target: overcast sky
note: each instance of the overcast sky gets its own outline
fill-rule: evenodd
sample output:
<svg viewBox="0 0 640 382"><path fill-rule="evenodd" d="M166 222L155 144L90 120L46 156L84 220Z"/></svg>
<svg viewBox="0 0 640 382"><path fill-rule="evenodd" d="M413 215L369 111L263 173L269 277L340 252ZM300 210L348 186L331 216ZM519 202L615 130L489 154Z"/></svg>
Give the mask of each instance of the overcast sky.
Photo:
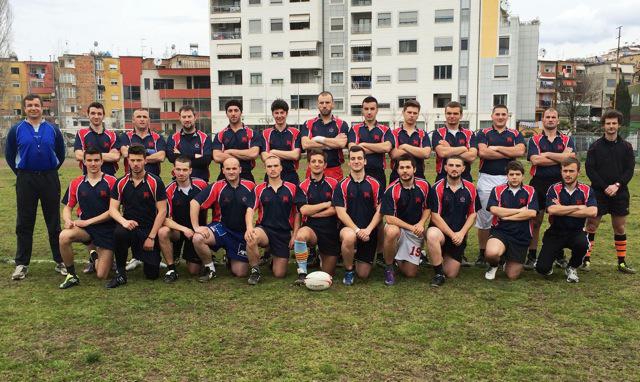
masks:
<svg viewBox="0 0 640 382"><path fill-rule="evenodd" d="M171 45L175 44L177 53L189 53L189 43L198 43L200 54L209 54L208 0L99 0L11 0L14 14L13 45L19 59L46 59L64 52L75 53L90 52L93 48L94 41L98 41L98 50L110 52L114 55L140 55L143 51L145 56L161 57L171 52ZM592 0L570 1L546 0L511 0L510 10L524 21L537 18L541 21L540 32L540 47L547 51L546 58L567 58L589 56L602 53L616 45L616 27L622 25L622 43L634 41L640 45L640 0Z"/></svg>

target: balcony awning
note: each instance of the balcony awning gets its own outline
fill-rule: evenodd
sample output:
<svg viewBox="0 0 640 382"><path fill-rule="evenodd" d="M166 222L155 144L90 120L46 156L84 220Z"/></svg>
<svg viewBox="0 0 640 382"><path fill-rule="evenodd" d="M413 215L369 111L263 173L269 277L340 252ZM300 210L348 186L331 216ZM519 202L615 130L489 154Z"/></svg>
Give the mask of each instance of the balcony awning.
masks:
<svg viewBox="0 0 640 382"><path fill-rule="evenodd" d="M310 22L310 15L308 14L295 14L289 16L289 20L290 22L299 23L306 22Z"/></svg>
<svg viewBox="0 0 640 382"><path fill-rule="evenodd" d="M224 18L217 18L213 20L212 19L212 24L217 24L236 23L241 23L241 18L239 17L228 17Z"/></svg>
<svg viewBox="0 0 640 382"><path fill-rule="evenodd" d="M372 69L370 68L352 68L350 74L351 72L351 76L371 76L372 72Z"/></svg>
<svg viewBox="0 0 640 382"><path fill-rule="evenodd" d="M241 55L241 51L242 47L241 44L220 44L216 46L216 54L219 56L236 56Z"/></svg>
<svg viewBox="0 0 640 382"><path fill-rule="evenodd" d="M289 44L289 50L292 51L315 51L317 48L318 41L291 41Z"/></svg>
<svg viewBox="0 0 640 382"><path fill-rule="evenodd" d="M371 47L372 45L372 40L352 40L351 43L351 47Z"/></svg>

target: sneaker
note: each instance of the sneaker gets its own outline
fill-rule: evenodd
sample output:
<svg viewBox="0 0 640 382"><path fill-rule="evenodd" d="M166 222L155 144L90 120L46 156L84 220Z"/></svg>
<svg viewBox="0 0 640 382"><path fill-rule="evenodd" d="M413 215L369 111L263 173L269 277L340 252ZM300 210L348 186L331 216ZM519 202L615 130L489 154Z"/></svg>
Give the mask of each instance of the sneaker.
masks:
<svg viewBox="0 0 640 382"><path fill-rule="evenodd" d="M88 262L83 270L83 273L86 274L94 273L95 271L95 262L98 257L98 254L96 250L90 250L89 255Z"/></svg>
<svg viewBox="0 0 640 382"><path fill-rule="evenodd" d="M249 285L257 285L259 282L261 278L261 275L259 269L255 268L251 268L251 273L247 281Z"/></svg>
<svg viewBox="0 0 640 382"><path fill-rule="evenodd" d="M471 264L466 257L466 256L463 255L462 258L461 266L464 267L470 267L472 266L472 262Z"/></svg>
<svg viewBox="0 0 640 382"><path fill-rule="evenodd" d="M67 289L77 285L79 285L80 281L78 277L76 275L68 274L65 279L64 282L59 285L60 290L61 289Z"/></svg>
<svg viewBox="0 0 640 382"><path fill-rule="evenodd" d="M385 277L384 280L384 284L387 286L391 286L395 284L395 273L393 269L394 268L386 268L384 272Z"/></svg>
<svg viewBox="0 0 640 382"><path fill-rule="evenodd" d="M475 266L481 268L485 268L487 265L485 258L481 255L479 255L476 260L475 262Z"/></svg>
<svg viewBox="0 0 640 382"><path fill-rule="evenodd" d="M565 269L565 274L567 277L567 282L572 283L577 283L579 282L579 278L577 272L578 271L574 268L569 266Z"/></svg>
<svg viewBox="0 0 640 382"><path fill-rule="evenodd" d="M259 261L258 266L262 266L266 265L270 262L271 258L271 256L270 252L266 251L265 251Z"/></svg>
<svg viewBox="0 0 640 382"><path fill-rule="evenodd" d="M419 267L421 267L426 268L430 266L430 261L424 250L422 250L421 253Z"/></svg>
<svg viewBox="0 0 640 382"><path fill-rule="evenodd" d="M127 271L131 271L138 267L139 266L143 265L143 262L137 259L133 258L126 264L125 270Z"/></svg>
<svg viewBox="0 0 640 382"><path fill-rule="evenodd" d="M497 272L498 268L497 266L490 266L487 269L486 273L485 271L485 279L488 280L494 280Z"/></svg>
<svg viewBox="0 0 640 382"><path fill-rule="evenodd" d="M591 270L590 264L590 260L584 260L581 266L581 270L586 271L588 271L587 272Z"/></svg>
<svg viewBox="0 0 640 382"><path fill-rule="evenodd" d="M178 279L178 275L176 271L174 270L170 270L165 274L164 278L164 282L167 283L173 283L177 281Z"/></svg>
<svg viewBox="0 0 640 382"><path fill-rule="evenodd" d="M552 275L553 273L553 267L546 273L542 275L547 277Z"/></svg>
<svg viewBox="0 0 640 382"><path fill-rule="evenodd" d="M168 268L167 267L167 264L161 261L159 265L159 268L164 269Z"/></svg>
<svg viewBox="0 0 640 382"><path fill-rule="evenodd" d="M556 259L554 263L556 267L558 267L562 269L566 269L568 267L568 263L566 259L563 256L562 258Z"/></svg>
<svg viewBox="0 0 640 382"><path fill-rule="evenodd" d="M347 286L351 286L354 284L355 278L355 271L353 270L349 271L346 271L343 280L343 284Z"/></svg>
<svg viewBox="0 0 640 382"><path fill-rule="evenodd" d="M60 262L62 263L57 263L54 269L55 271L55 272L59 273L64 276L67 276L68 273L64 264L64 263Z"/></svg>
<svg viewBox="0 0 640 382"><path fill-rule="evenodd" d="M198 279L198 281L202 283L207 282L216 277L216 273L215 271L208 267L203 267L202 273L201 274ZM176 274L176 278L177 280L177 276Z"/></svg>
<svg viewBox="0 0 640 382"><path fill-rule="evenodd" d="M385 262L384 261L384 257L382 253L378 253L380 254L376 254L376 262L375 260L376 265L384 269L386 266Z"/></svg>
<svg viewBox="0 0 640 382"><path fill-rule="evenodd" d="M536 260L531 258L527 258L523 266L525 270L535 270Z"/></svg>
<svg viewBox="0 0 640 382"><path fill-rule="evenodd" d="M439 287L443 286L446 280L446 278L444 274L436 274L432 279L430 283L430 286L433 287Z"/></svg>
<svg viewBox="0 0 640 382"><path fill-rule="evenodd" d="M306 273L298 273L298 277L297 278L293 283L293 285L299 286L305 284L305 280L307 275Z"/></svg>
<svg viewBox="0 0 640 382"><path fill-rule="evenodd" d="M635 274L636 272L636 270L631 267L624 262L618 264L617 268L619 272L627 274Z"/></svg>
<svg viewBox="0 0 640 382"><path fill-rule="evenodd" d="M28 266L24 265L17 265L14 272L12 274L12 280L21 280L25 278L28 272Z"/></svg>
<svg viewBox="0 0 640 382"><path fill-rule="evenodd" d="M108 289L112 289L126 284L127 282L127 278L125 274L117 274L104 286Z"/></svg>

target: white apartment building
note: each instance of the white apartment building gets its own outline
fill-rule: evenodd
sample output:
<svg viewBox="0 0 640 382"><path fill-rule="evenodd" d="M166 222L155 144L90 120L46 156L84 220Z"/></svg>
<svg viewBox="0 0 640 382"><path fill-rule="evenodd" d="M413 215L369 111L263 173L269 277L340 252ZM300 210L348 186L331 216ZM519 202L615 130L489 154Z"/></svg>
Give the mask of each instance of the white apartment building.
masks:
<svg viewBox="0 0 640 382"><path fill-rule="evenodd" d="M370 94L379 100L379 121L394 126L400 125L403 102L416 98L422 105L420 124L429 131L444 123L444 105L453 99L464 104L464 123L474 129L490 126L491 109L494 104L506 103L511 111L511 126L515 127L517 120L535 120L538 35L538 22L520 23L519 18L508 13L506 0L210 0L212 129L216 131L227 125L223 104L233 98L242 100L245 123L257 127L272 123L270 103L278 97L290 103L289 123L297 124L316 115L316 97L323 89L333 93L336 105L333 113L350 122L360 121L361 100Z"/></svg>

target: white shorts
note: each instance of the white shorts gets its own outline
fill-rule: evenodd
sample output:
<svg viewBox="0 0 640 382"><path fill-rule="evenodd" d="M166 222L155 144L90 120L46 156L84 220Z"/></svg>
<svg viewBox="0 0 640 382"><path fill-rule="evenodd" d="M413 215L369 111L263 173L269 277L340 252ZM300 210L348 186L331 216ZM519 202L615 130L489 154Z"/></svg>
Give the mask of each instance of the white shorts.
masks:
<svg viewBox="0 0 640 382"><path fill-rule="evenodd" d="M401 261L407 261L415 265L419 265L422 252L423 238L415 235L414 233L408 230L400 228L400 235L398 241L398 248L395 259Z"/></svg>
<svg viewBox="0 0 640 382"><path fill-rule="evenodd" d="M486 209L492 189L497 186L506 183L507 179L506 175L491 175L484 173L480 173L477 184L477 193L482 206L482 209L478 211L476 220L475 227L479 229L490 229L493 217L493 215L488 211Z"/></svg>

